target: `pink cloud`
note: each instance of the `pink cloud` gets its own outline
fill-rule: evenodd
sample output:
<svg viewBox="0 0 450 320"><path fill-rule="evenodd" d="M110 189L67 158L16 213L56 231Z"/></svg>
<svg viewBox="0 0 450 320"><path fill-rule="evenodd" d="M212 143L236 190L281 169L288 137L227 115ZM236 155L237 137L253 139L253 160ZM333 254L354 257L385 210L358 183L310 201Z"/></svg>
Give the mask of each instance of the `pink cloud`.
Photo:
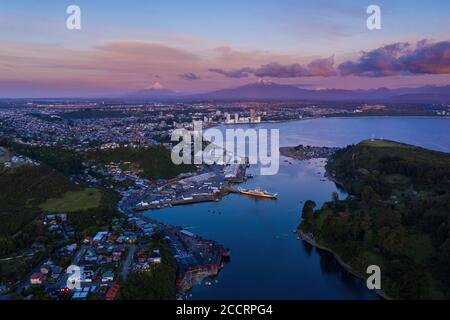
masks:
<svg viewBox="0 0 450 320"><path fill-rule="evenodd" d="M435 43L431 43L425 40L421 40L414 46L407 42L402 42L389 45L367 52L363 52L358 60L354 61L347 61L343 63L338 67L342 76L353 75L371 77L382 77L400 75L439 74L450 74L450 41L444 41Z"/></svg>
<svg viewBox="0 0 450 320"><path fill-rule="evenodd" d="M286 78L307 77L320 76L327 77L336 75L333 65L334 65L334 56L323 59L318 59L314 60L305 66L297 63L291 64L282 64L277 62L273 62L262 65L258 68L253 68L247 67L234 70L225 70L217 68L210 68L209 71L221 74L230 78L238 78L247 77L251 74L257 77Z"/></svg>

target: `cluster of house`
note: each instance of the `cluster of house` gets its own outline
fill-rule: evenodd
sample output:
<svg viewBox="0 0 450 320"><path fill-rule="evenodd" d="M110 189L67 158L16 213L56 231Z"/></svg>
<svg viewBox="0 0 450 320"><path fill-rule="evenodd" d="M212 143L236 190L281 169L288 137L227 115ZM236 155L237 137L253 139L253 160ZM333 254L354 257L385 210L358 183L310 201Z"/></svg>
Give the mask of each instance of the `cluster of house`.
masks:
<svg viewBox="0 0 450 320"><path fill-rule="evenodd" d="M103 150L111 150L116 149L120 147L120 144L118 143L113 142L111 143L105 143L100 146L100 149Z"/></svg>
<svg viewBox="0 0 450 320"><path fill-rule="evenodd" d="M67 214L65 213L58 213L56 214L52 214L46 215L44 220L43 223L44 225L48 226L48 230L53 234L56 235L60 235L64 237L65 238L73 237L75 234L75 229L71 226L69 224L67 218Z"/></svg>
<svg viewBox="0 0 450 320"><path fill-rule="evenodd" d="M11 168L20 166L25 165L39 166L41 164L40 163L29 158L24 156L19 155L15 155L7 159L5 155L3 158L8 160L2 161L0 161L1 164L3 162L4 167L7 168Z"/></svg>
<svg viewBox="0 0 450 320"><path fill-rule="evenodd" d="M30 277L30 285L41 285L46 282L51 283L56 283L61 277L65 272L64 268L58 265L51 260L48 260L42 264L39 271L33 273Z"/></svg>
<svg viewBox="0 0 450 320"><path fill-rule="evenodd" d="M120 287L116 282L118 273L126 269L133 272L141 272L150 271L152 265L161 263L161 257L159 249L148 250L148 242L144 241L137 243L138 238L135 232L129 231L125 231L119 235L115 235L110 232L100 231L93 237L86 237L83 241L83 246L85 249L80 260L80 271L79 280L83 282L83 287L72 291L72 299L77 300L87 299L90 294L95 292L107 300L113 300L118 294ZM130 243L137 246L133 259L126 263L126 252L130 247ZM140 219L131 221L138 222ZM139 227L139 224L134 225Z"/></svg>
<svg viewBox="0 0 450 320"><path fill-rule="evenodd" d="M70 291L66 288L61 289L71 294L71 299L76 300L82 300L87 299L90 294L94 293L108 300L113 300L119 292L119 285L115 283L122 261L126 258L127 245L135 242L138 238L133 234L126 232L120 235L115 235L110 232L104 231L99 231L92 237L84 237L79 265L80 268L77 280L83 284L81 288L76 288ZM64 250L69 250L74 247L69 248L65 247Z"/></svg>
<svg viewBox="0 0 450 320"><path fill-rule="evenodd" d="M78 247L79 246L75 243L71 244L69 244L57 250L57 255L60 257L64 258L68 257L72 257L76 251Z"/></svg>
<svg viewBox="0 0 450 320"><path fill-rule="evenodd" d="M101 297L103 297L107 300L114 300L119 292L120 284L115 283L111 285L104 284L94 285L81 288L75 288L71 293L71 300L86 300L90 294L97 294ZM67 289L67 294L69 291Z"/></svg>
<svg viewBox="0 0 450 320"><path fill-rule="evenodd" d="M117 241L119 237L105 231L102 231L97 233L94 237L86 237L83 242L87 247L82 258L83 263L91 268L108 265L106 266L114 268L118 267L123 256L127 249L125 245L126 237L123 237Z"/></svg>
<svg viewBox="0 0 450 320"><path fill-rule="evenodd" d="M131 214L129 214L127 219L128 223L134 230L138 232L143 236L150 237L154 234L154 231L155 225L141 218L135 216Z"/></svg>
<svg viewBox="0 0 450 320"><path fill-rule="evenodd" d="M112 162L109 164L105 165L104 170L100 171L103 175L111 177L114 180L119 182L124 181L128 179L130 179L133 181L139 179L138 174L143 171L142 170L131 167L131 162L124 161L126 162L115 162L117 163ZM124 169L124 167L128 167L130 169L128 170Z"/></svg>
<svg viewBox="0 0 450 320"><path fill-rule="evenodd" d="M55 253L58 259L69 260L79 268L78 279L82 285L78 288L69 288L67 282L69 276L66 269L49 260L44 263L29 277L29 286L34 287L43 286L49 295L57 299L64 296L76 300L83 300L94 295L109 300L115 299L121 287L117 284L118 273L139 272L146 272L151 271L151 267L161 263L161 255L159 249L150 249L148 241L143 240L137 241L143 237L148 237L154 234L155 225L146 219L130 214L113 222L111 226L121 225L120 232L112 231L100 231L92 236L87 236L79 243L69 243L58 249ZM62 232L65 237L67 230L67 214L63 213L45 214L43 223L53 232ZM123 231L124 221L127 227ZM130 259L129 254L134 254Z"/></svg>
<svg viewBox="0 0 450 320"><path fill-rule="evenodd" d="M131 266L131 271L136 272L146 272L151 271L151 267L154 265L160 264L161 263L161 259L160 250L158 249L154 249L150 251L145 249L146 248L140 248L136 251L135 256L135 258Z"/></svg>
<svg viewBox="0 0 450 320"><path fill-rule="evenodd" d="M86 164L88 166L85 170L81 178L91 186L102 185L113 189L115 185L119 190L121 186L120 183L125 181L130 182L135 186L139 188L148 186L149 181L138 176L143 170L135 166L130 162L125 161L123 162L112 162L103 166L98 166L96 163Z"/></svg>

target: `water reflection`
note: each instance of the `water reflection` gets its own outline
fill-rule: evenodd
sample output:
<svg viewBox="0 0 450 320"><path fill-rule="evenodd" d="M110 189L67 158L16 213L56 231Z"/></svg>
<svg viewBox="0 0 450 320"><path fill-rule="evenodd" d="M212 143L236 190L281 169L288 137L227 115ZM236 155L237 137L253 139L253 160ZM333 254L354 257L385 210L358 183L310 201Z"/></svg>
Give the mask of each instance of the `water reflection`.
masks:
<svg viewBox="0 0 450 320"><path fill-rule="evenodd" d="M194 226L191 231L218 242L231 249L231 259L211 286L197 285L191 292L193 299L380 299L377 295L366 288L364 282L352 276L340 266L331 254L321 250L316 250L306 243L297 240L297 235L291 231L299 224L301 208L306 200L313 199L319 206L330 199L332 192L338 192L340 199L347 195L332 182L327 180L323 181L324 163L321 159L310 161L281 161L280 172L274 176L256 176L245 184L243 188L259 187L279 194L278 200L256 199L238 195L230 195L219 202L198 204L190 206L168 208L146 213L158 219L174 225L187 226ZM374 136L415 144L434 149L450 151L450 119L424 118L359 118L355 119L323 119L308 121L258 125L257 127L275 127L280 129L282 145L297 145L301 143L314 145L343 146Z"/></svg>

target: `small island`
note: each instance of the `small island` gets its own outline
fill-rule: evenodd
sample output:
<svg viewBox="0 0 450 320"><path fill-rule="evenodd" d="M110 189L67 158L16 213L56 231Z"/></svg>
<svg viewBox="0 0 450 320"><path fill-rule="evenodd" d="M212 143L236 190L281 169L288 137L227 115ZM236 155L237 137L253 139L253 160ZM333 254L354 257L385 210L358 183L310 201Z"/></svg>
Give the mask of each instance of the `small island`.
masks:
<svg viewBox="0 0 450 320"><path fill-rule="evenodd" d="M280 154L284 156L300 160L307 160L321 158L329 158L340 148L334 147L328 147L308 146L310 145L305 146L301 144L294 147L280 147Z"/></svg>
<svg viewBox="0 0 450 320"><path fill-rule="evenodd" d="M340 264L351 273L362 278L367 278L366 270L369 265L377 265L382 269L382 296L397 299L449 299L450 293L450 154L429 150L414 146L386 140L370 140L338 150L329 160L326 166L328 176L342 186L350 195L344 200L339 199L338 194L334 192L330 200L317 210L313 200L306 201L302 213L302 220L298 228L300 238L318 248L332 252Z"/></svg>

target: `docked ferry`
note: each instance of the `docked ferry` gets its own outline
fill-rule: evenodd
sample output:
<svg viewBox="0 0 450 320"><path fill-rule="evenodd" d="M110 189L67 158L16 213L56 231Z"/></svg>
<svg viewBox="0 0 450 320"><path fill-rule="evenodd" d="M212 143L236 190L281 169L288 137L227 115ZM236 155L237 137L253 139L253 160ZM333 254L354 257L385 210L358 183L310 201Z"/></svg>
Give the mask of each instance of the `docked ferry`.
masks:
<svg viewBox="0 0 450 320"><path fill-rule="evenodd" d="M239 192L242 194L258 197L268 198L272 199L276 199L277 197L277 193L272 193L265 191L261 190L258 188L256 189L239 189Z"/></svg>

